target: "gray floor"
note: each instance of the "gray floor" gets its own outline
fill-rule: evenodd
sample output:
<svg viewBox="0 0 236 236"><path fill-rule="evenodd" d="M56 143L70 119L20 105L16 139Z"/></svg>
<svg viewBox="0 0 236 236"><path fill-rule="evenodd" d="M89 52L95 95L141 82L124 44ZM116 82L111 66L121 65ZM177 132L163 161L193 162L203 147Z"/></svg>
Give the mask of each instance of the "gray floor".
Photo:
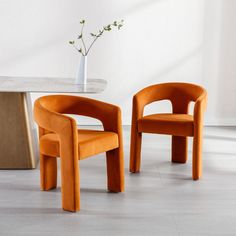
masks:
<svg viewBox="0 0 236 236"><path fill-rule="evenodd" d="M60 188L54 191L44 192L39 191L39 170L26 170L12 171L0 170L0 235L6 236L11 235L58 235L171 235L184 235L188 236L195 235L236 235L236 128L217 128L209 127L205 129L203 162L204 166L203 178L199 181L195 182L191 180L191 157L187 164L170 164L170 140L168 136L144 135L142 171L140 174L132 174L128 173L129 149L129 127L124 128L126 172L126 193L117 194L107 193L106 188L105 159L103 154L81 162L81 211L77 213L69 213L61 210L61 199Z"/></svg>

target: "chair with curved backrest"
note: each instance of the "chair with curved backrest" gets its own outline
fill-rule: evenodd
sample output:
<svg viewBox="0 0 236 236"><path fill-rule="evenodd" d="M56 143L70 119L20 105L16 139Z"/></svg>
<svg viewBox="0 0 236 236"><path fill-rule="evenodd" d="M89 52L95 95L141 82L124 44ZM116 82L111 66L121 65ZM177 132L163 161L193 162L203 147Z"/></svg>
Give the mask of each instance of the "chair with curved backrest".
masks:
<svg viewBox="0 0 236 236"><path fill-rule="evenodd" d="M39 98L35 101L34 110L34 117L39 126L40 158L40 168L41 190L49 190L57 187L57 157L60 157L61 165L61 181L62 203L63 209L72 212L80 210L79 161L102 152L106 152L108 186L108 190L114 192L120 192L124 191L124 175L123 148L121 118L121 112L119 107L95 100L82 97L62 95L52 95ZM91 130L85 130L77 129L76 120L64 114L75 114L95 118L101 121L105 131Z"/></svg>
<svg viewBox="0 0 236 236"><path fill-rule="evenodd" d="M147 87L138 92L133 98L132 124L131 133L130 167L130 172L140 172L141 147L142 133L150 133L167 134L172 135L172 162L183 163L187 162L187 136L193 137L193 146L192 169L192 177L195 181L200 178L202 171L202 162L201 158L202 148L202 139L203 115L206 107L207 93L205 89L197 85L186 83L164 83ZM155 114L143 116L144 107L149 104L156 101L160 101L161 100L170 100L172 107L173 113L168 114ZM188 114L189 105L193 101L195 103L193 116Z"/></svg>

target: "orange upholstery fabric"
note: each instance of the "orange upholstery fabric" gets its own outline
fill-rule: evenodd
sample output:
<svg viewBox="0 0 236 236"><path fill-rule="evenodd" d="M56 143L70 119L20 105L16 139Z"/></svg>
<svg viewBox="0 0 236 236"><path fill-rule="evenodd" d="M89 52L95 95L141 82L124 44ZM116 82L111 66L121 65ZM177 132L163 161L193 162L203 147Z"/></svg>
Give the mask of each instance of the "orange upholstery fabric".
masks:
<svg viewBox="0 0 236 236"><path fill-rule="evenodd" d="M78 161L101 152L106 152L108 186L108 190L115 192L119 192L124 191L124 171L123 146L121 120L121 112L119 107L95 100L82 97L62 95L52 95L39 98L35 101L34 110L34 117L39 126L40 152L40 166L41 190L49 190L57 187L57 164L56 157L60 157L61 165L61 176L62 206L64 210L73 211L78 211L80 207L79 163ZM101 121L105 131L82 130L78 129L75 119L63 114L73 114L92 117Z"/></svg>
<svg viewBox="0 0 236 236"><path fill-rule="evenodd" d="M92 130L78 130L78 145L79 159L81 160L94 155L114 149L119 147L118 139L118 135L117 134L113 132L109 132ZM60 142L59 137L57 134L49 133L50 134L43 135L40 139L40 149L41 153L46 155L59 157L60 155Z"/></svg>
<svg viewBox="0 0 236 236"><path fill-rule="evenodd" d="M144 117L138 120L138 131L141 132L151 133L166 134L170 134L178 136L193 136L194 131L193 116L185 114L155 114L151 115L145 116Z"/></svg>
<svg viewBox="0 0 236 236"><path fill-rule="evenodd" d="M202 170L202 162L201 158L202 148L202 139L203 117L206 107L207 97L207 93L205 89L197 85L186 83L164 83L162 84L153 85L139 91L133 98L132 124L131 131L130 167L130 171L135 173L140 171L141 151L142 132L151 133L168 134L172 135L172 162L186 163L187 159L187 136L193 136L193 179L196 180L200 178ZM172 114L154 114L143 117L143 113L145 106L153 102L162 100L169 100L172 105ZM195 102L193 117L188 114L190 102Z"/></svg>

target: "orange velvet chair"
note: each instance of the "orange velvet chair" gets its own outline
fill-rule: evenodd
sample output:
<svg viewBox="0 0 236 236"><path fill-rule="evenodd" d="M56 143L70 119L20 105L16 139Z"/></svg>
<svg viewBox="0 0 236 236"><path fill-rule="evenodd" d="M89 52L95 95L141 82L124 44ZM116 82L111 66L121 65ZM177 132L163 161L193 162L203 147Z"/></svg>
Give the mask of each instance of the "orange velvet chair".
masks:
<svg viewBox="0 0 236 236"><path fill-rule="evenodd" d="M120 192L124 191L124 175L123 148L121 118L121 112L119 107L109 104L91 99L82 97L62 95L52 95L39 98L35 101L34 110L34 117L39 126L40 162L40 168L41 190L49 190L57 187L57 157L60 157L61 165L61 177L62 209L73 212L80 210L80 202L79 161L102 152L106 152L107 171L108 183L108 190L112 192ZM64 114L73 114L91 117L100 120L104 126L104 131L88 130L77 129L76 120Z"/></svg>
<svg viewBox="0 0 236 236"><path fill-rule="evenodd" d="M133 98L132 124L131 133L130 167L130 172L140 172L141 150L142 133L148 133L167 134L172 135L172 162L183 163L187 162L187 137L193 137L192 176L193 180L197 180L201 177L202 171L202 139L203 117L206 106L207 97L207 93L205 89L197 85L186 83L164 83L147 87L138 92ZM167 114L155 114L143 116L144 107L149 104L156 101L160 101L161 100L170 100L172 107L173 113ZM195 102L194 111L193 116L188 114L189 106L191 101Z"/></svg>

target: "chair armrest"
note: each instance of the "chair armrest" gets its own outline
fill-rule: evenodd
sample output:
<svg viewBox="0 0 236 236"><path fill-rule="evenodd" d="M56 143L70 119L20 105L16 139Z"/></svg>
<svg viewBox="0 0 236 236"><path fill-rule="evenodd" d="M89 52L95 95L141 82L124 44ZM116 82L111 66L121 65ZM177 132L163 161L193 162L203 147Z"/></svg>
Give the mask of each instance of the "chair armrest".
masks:
<svg viewBox="0 0 236 236"><path fill-rule="evenodd" d="M122 120L121 109L117 106L112 105L108 104L104 112L105 115L106 113L106 116L101 118L100 120L102 121L104 128L104 130L108 131L112 131L117 133L121 132L122 128L121 129L122 124Z"/></svg>
<svg viewBox="0 0 236 236"><path fill-rule="evenodd" d="M63 134L69 130L67 129L76 129L77 131L76 125L76 121L72 118L62 114L52 111L50 111L43 107L37 99L34 106L34 118L40 127L42 127L42 128L60 135Z"/></svg>
<svg viewBox="0 0 236 236"><path fill-rule="evenodd" d="M193 113L194 119L194 123L197 122L202 121L204 113L206 109L207 101L207 94L205 91L196 101L194 107L194 115Z"/></svg>

